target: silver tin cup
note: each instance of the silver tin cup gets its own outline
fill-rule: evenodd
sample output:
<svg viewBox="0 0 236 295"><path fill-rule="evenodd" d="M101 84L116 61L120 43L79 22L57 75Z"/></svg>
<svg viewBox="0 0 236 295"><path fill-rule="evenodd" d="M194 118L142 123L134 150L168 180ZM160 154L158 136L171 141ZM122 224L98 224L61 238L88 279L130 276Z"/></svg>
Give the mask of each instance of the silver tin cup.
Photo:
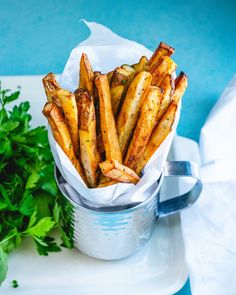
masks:
<svg viewBox="0 0 236 295"><path fill-rule="evenodd" d="M60 183L65 182L57 168L55 168L55 177L59 188L63 196L62 199L64 211L63 214L63 222L67 227L67 231L72 237L74 242L74 246L87 255L98 259L107 260L113 260L127 257L138 251L151 237L157 218L176 213L192 205L198 198L201 192L202 186L199 176L199 169L196 163L184 161L168 161L156 187L157 187L147 200L141 203L137 203L130 206L120 207L92 208L77 203L71 199L66 193ZM197 180L189 192L161 202L159 199L162 182L165 177L190 177Z"/></svg>

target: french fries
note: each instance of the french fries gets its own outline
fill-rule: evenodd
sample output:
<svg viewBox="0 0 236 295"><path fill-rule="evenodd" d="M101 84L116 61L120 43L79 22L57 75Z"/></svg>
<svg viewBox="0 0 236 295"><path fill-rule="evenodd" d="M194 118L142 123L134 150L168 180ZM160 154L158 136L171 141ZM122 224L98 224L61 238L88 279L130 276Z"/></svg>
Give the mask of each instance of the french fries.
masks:
<svg viewBox="0 0 236 295"><path fill-rule="evenodd" d="M135 184L140 180L139 176L147 163L166 138L171 131L175 120L178 105L188 85L188 77L182 71L175 80L172 75L177 66L170 56L174 53L174 49L162 41L149 60L143 55L137 63L132 65L124 64L105 74L98 71L93 72L92 66L87 55L83 53L80 60L80 68L79 87L72 93L62 88L57 82L54 74L50 73L42 79L48 101L43 109L43 113L47 118L55 139L79 173L88 188L102 188L122 182Z"/></svg>
<svg viewBox="0 0 236 295"><path fill-rule="evenodd" d="M172 75L168 74L166 74L162 81L160 85L160 87L163 91L163 93L161 101L160 108L158 112L156 121L159 122L161 118L166 111L172 100L172 96L174 92L175 88L175 84Z"/></svg>
<svg viewBox="0 0 236 295"><path fill-rule="evenodd" d="M103 174L108 177L112 179L116 180L120 182L125 182L132 183L136 184L139 180L139 176L131 169L119 163L117 160L109 159L99 164L100 167Z"/></svg>
<svg viewBox="0 0 236 295"><path fill-rule="evenodd" d="M157 115L160 105L160 101L162 96L162 92L161 88L158 88L151 85L141 107L140 115L138 119L136 127L127 151L126 158L125 156L124 164L135 171L137 167L139 160L143 153L148 142L152 132L156 124L156 119Z"/></svg>
<svg viewBox="0 0 236 295"><path fill-rule="evenodd" d="M111 94L111 99L113 112L114 116L116 116L119 109L119 107L122 101L124 91L125 91L127 83L128 83L129 79L129 78L134 76L135 71L130 67L126 69L122 68L123 67L118 67L113 71L113 75L112 75L110 88Z"/></svg>
<svg viewBox="0 0 236 295"><path fill-rule="evenodd" d="M96 126L95 109L93 99L91 95L86 91L81 91L77 99L77 103L79 114L78 113L79 123L79 129L80 155L82 164L84 168L85 174L90 187L96 187L98 175L98 166L101 161L100 155L97 149L96 132Z"/></svg>
<svg viewBox="0 0 236 295"><path fill-rule="evenodd" d="M94 86L94 73L92 69L92 67L88 58L86 54L84 53L83 52L81 57L80 64L80 73L79 88L81 88L87 90L92 94L93 94Z"/></svg>
<svg viewBox="0 0 236 295"><path fill-rule="evenodd" d="M97 88L99 97L100 116L101 126L102 137L106 156L106 159L112 159L116 160L122 164L122 157L119 145L115 121L112 109L110 92L109 83L106 75L101 74L95 78L95 84Z"/></svg>
<svg viewBox="0 0 236 295"><path fill-rule="evenodd" d="M54 74L50 72L50 73L45 76L42 80L44 88L47 98L48 101L50 102L54 102L58 105L60 106L60 103L57 98L55 94L56 91L62 88L60 86L58 83Z"/></svg>
<svg viewBox="0 0 236 295"><path fill-rule="evenodd" d="M132 65L132 66L137 73L143 71L147 71L148 69L148 60L146 56L142 56L139 61L138 63Z"/></svg>
<svg viewBox="0 0 236 295"><path fill-rule="evenodd" d="M170 56L174 53L175 49L166 44L162 42L161 42L158 47L155 51L151 57L148 62L148 66L150 70L151 69L159 64L160 60L163 56Z"/></svg>
<svg viewBox="0 0 236 295"><path fill-rule="evenodd" d="M79 144L78 123L78 112L75 98L74 94L68 91L63 89L60 89L55 92L55 94L63 110L67 123L70 133L73 146L75 153L77 154L79 150Z"/></svg>
<svg viewBox="0 0 236 295"><path fill-rule="evenodd" d="M153 72L149 71L151 72L153 77L152 81L152 85L155 86L160 86L161 83L166 74L172 74L175 70L177 66L172 59L171 60L169 56L163 56L160 60L160 62L157 67L153 69Z"/></svg>
<svg viewBox="0 0 236 295"><path fill-rule="evenodd" d="M87 181L85 177L83 169L79 161L76 157L75 152L73 148L72 142L69 130L60 108L54 103L52 102L47 102L44 107L43 112L43 113L48 120L48 121L50 125L55 139L77 170L84 181L86 183L88 182Z"/></svg>
<svg viewBox="0 0 236 295"><path fill-rule="evenodd" d="M159 123L154 130L150 139L140 160L137 167L136 172L139 175L142 170L151 157L165 139L171 130L172 126L174 122L176 110L177 110L177 106L175 102L172 102L168 108L166 112L161 119Z"/></svg>
<svg viewBox="0 0 236 295"><path fill-rule="evenodd" d="M127 92L120 112L117 119L117 129L120 149L124 157L128 143L136 124L141 103L147 93L152 80L152 76L149 72L143 71L138 73L133 80L130 85ZM112 156L111 159L115 159Z"/></svg>
<svg viewBox="0 0 236 295"><path fill-rule="evenodd" d="M173 96L172 100L173 99L177 104L179 101L182 97L183 96L188 85L188 79L187 75L183 72L180 72L180 73L176 79L175 82L175 88Z"/></svg>

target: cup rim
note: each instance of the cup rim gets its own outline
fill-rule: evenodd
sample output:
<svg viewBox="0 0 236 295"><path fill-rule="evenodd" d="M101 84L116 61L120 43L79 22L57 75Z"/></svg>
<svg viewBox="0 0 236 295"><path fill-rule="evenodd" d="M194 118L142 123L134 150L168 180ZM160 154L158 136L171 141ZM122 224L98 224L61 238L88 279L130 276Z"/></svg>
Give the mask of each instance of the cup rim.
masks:
<svg viewBox="0 0 236 295"><path fill-rule="evenodd" d="M92 212L103 215L113 214L122 213L128 213L134 211L139 208L146 205L153 197L157 195L161 187L164 177L164 170L161 174L158 180L157 179L158 184L154 191L147 199L142 202L134 203L135 205L129 208L127 208L115 210L113 209L116 207L123 207L121 206L112 206L102 207L102 208L107 210L110 208L114 210L109 211L102 211L102 209L101 208L91 207L85 204L81 205L82 204L77 203L73 200L61 189L60 184L58 180L59 176L63 177L60 172L57 166L55 164L54 169L54 175L57 186L61 193L74 207L78 207L86 211ZM126 206L130 206L128 205L123 205ZM60 173L60 175L57 174Z"/></svg>

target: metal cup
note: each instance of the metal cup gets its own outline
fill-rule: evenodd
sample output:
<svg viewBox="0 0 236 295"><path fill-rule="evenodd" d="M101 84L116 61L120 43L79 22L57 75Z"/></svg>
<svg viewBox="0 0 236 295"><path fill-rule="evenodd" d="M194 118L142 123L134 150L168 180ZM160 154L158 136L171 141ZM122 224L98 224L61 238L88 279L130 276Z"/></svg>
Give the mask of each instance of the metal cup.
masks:
<svg viewBox="0 0 236 295"><path fill-rule="evenodd" d="M61 185L62 176L57 168L55 168L55 176L57 184L63 196L63 220L67 227L68 234L72 235L75 247L87 255L98 259L107 260L114 260L127 257L138 251L151 237L157 218L173 214L191 206L198 198L202 189L202 184L199 175L199 168L197 164L193 162L183 161L168 161L163 172L156 189L145 202L133 204L132 206L118 207L91 208L84 205L78 204L68 196ZM160 190L164 177L190 177L196 179L196 183L188 193L160 202Z"/></svg>

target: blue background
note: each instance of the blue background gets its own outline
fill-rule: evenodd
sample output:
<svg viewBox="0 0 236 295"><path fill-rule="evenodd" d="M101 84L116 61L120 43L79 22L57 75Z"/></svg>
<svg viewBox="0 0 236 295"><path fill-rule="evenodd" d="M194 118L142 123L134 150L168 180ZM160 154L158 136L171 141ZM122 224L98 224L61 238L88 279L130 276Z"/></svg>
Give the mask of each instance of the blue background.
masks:
<svg viewBox="0 0 236 295"><path fill-rule="evenodd" d="M155 1L130 1L126 0L108 1L101 0L97 1L67 0L68 1L44 0L39 1L27 0L20 1L14 0L0 0L0 75L23 75L42 74L52 71L56 73L61 72L72 48L89 35L89 30L79 21L82 17L90 21L97 21L109 27L115 32L126 38L134 40L143 44L153 51L160 41L164 41L177 49L174 58L180 69L185 71L189 76L189 87L184 98L181 121L178 130L179 134L198 140L200 130L211 108L228 82L234 74L236 69L236 0L215 1L211 0L185 1L181 0ZM189 282L178 294L190 295Z"/></svg>

